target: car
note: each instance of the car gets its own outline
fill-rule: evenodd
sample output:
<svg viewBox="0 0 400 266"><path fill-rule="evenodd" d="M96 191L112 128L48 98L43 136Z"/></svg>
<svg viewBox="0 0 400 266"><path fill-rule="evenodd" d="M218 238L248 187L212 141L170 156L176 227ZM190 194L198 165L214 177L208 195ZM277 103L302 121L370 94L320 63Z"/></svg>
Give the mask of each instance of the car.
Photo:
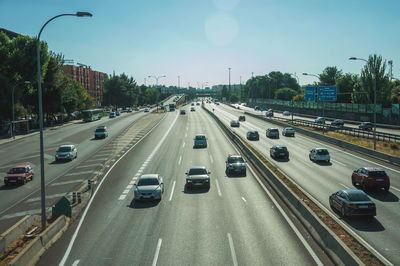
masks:
<svg viewBox="0 0 400 266"><path fill-rule="evenodd" d="M235 106L236 109L240 109L240 106L238 105Z"/></svg>
<svg viewBox="0 0 400 266"><path fill-rule="evenodd" d="M241 121L241 122L246 120L245 117L246 116L239 116L238 120Z"/></svg>
<svg viewBox="0 0 400 266"><path fill-rule="evenodd" d="M116 113L116 116L120 116L121 112L120 114L120 111L117 110L115 113Z"/></svg>
<svg viewBox="0 0 400 266"><path fill-rule="evenodd" d="M135 186L134 193L134 197L135 201L152 200L160 200L161 202L163 191L164 193L164 188L163 177L162 177L158 174L146 174L141 176L140 176L137 182L134 186Z"/></svg>
<svg viewBox="0 0 400 266"><path fill-rule="evenodd" d="M25 164L21 165L17 165L12 168L8 171L6 176L4 178L4 185L7 186L13 184L17 185L21 185L26 184L27 180L32 181L34 177L34 171L32 167L28 164Z"/></svg>
<svg viewBox="0 0 400 266"><path fill-rule="evenodd" d="M77 158L77 147L76 149L75 145L61 145L56 152L55 159L55 161L65 160L69 160L71 161L75 158Z"/></svg>
<svg viewBox="0 0 400 266"><path fill-rule="evenodd" d="M279 138L279 130L276 128L268 128L266 131L266 136L270 138Z"/></svg>
<svg viewBox="0 0 400 266"><path fill-rule="evenodd" d="M191 105L192 106L196 105L192 102Z"/></svg>
<svg viewBox="0 0 400 266"><path fill-rule="evenodd" d="M373 123L367 122L362 122L359 126L359 128L360 130L371 131L374 127Z"/></svg>
<svg viewBox="0 0 400 266"><path fill-rule="evenodd" d="M115 118L116 116L115 112L110 112L109 114L109 118Z"/></svg>
<svg viewBox="0 0 400 266"><path fill-rule="evenodd" d="M309 157L310 160L314 162L317 162L324 161L329 163L330 161L330 155L327 149L325 148L312 148L314 149L310 150Z"/></svg>
<svg viewBox="0 0 400 266"><path fill-rule="evenodd" d="M288 116L292 114L288 111L284 111L282 114L284 115L282 116Z"/></svg>
<svg viewBox="0 0 400 266"><path fill-rule="evenodd" d="M331 126L336 127L343 127L344 125L344 121L340 119L336 119L331 122Z"/></svg>
<svg viewBox="0 0 400 266"><path fill-rule="evenodd" d="M98 126L95 131L94 135L95 139L101 138L105 138L108 137L108 133L107 128L106 126Z"/></svg>
<svg viewBox="0 0 400 266"><path fill-rule="evenodd" d="M186 187L188 188L199 187L203 187L210 188L210 176L211 172L207 171L207 169L203 166L196 166L191 168L185 173L186 175Z"/></svg>
<svg viewBox="0 0 400 266"><path fill-rule="evenodd" d="M145 108L144 111L145 112L149 112L151 110L149 108Z"/></svg>
<svg viewBox="0 0 400 266"><path fill-rule="evenodd" d="M270 157L274 158L275 159L280 158L289 159L289 152L286 146L277 144L274 144L270 149Z"/></svg>
<svg viewBox="0 0 400 266"><path fill-rule="evenodd" d="M273 117L273 111L267 110L266 112L266 116L269 117Z"/></svg>
<svg viewBox="0 0 400 266"><path fill-rule="evenodd" d="M359 216L367 216L372 217L376 216L376 206L374 202L370 199L366 193L361 190L351 189L344 190L340 190L334 193L329 196L329 203L331 208L339 211L342 217Z"/></svg>
<svg viewBox="0 0 400 266"><path fill-rule="evenodd" d="M228 155L228 157L226 163L226 173L227 175L232 174L238 174L246 176L246 163L244 159L243 159L241 155Z"/></svg>
<svg viewBox="0 0 400 266"><path fill-rule="evenodd" d="M197 101L196 106L199 106L201 104L198 102Z"/></svg>
<svg viewBox="0 0 400 266"><path fill-rule="evenodd" d="M203 147L203 148L207 147L207 139L205 135L203 134L197 134L194 139L194 146L193 146L194 148Z"/></svg>
<svg viewBox="0 0 400 266"><path fill-rule="evenodd" d="M260 110L260 107L259 106L255 106L254 109L255 110Z"/></svg>
<svg viewBox="0 0 400 266"><path fill-rule="evenodd" d="M180 114L183 115L187 114L186 113L186 112L183 108L181 111L180 109Z"/></svg>
<svg viewBox="0 0 400 266"><path fill-rule="evenodd" d="M134 110L135 111L139 111L140 110L139 107L135 107Z"/></svg>
<svg viewBox="0 0 400 266"><path fill-rule="evenodd" d="M128 108L127 111L129 113L133 111L133 109L132 108Z"/></svg>
<svg viewBox="0 0 400 266"><path fill-rule="evenodd" d="M388 191L390 187L390 181L389 177L386 173L382 168L374 167L362 167L352 172L352 184L355 186L360 186L363 190L367 190L371 188L379 189L383 188L386 191Z"/></svg>
<svg viewBox="0 0 400 266"><path fill-rule="evenodd" d="M254 130L249 130L251 131L248 131L246 136L248 140L259 140L259 135L258 131Z"/></svg>
<svg viewBox="0 0 400 266"><path fill-rule="evenodd" d="M195 107L193 105L190 110L192 112L196 111L195 110Z"/></svg>
<svg viewBox="0 0 400 266"><path fill-rule="evenodd" d="M218 102L216 102L216 105L220 105L220 103Z"/></svg>
<svg viewBox="0 0 400 266"><path fill-rule="evenodd" d="M317 117L314 122L320 124L325 124L325 118L323 117Z"/></svg>
<svg viewBox="0 0 400 266"><path fill-rule="evenodd" d="M233 127L240 127L240 122L237 120L233 120L230 122L230 126Z"/></svg>

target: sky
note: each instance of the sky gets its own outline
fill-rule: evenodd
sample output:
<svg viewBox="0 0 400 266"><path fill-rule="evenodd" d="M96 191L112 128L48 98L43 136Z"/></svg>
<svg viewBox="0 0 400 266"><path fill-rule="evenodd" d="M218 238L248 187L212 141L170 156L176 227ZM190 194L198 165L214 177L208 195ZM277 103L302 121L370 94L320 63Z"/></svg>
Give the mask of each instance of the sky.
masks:
<svg viewBox="0 0 400 266"><path fill-rule="evenodd" d="M178 75L181 87L228 84L230 67L231 84L245 83L251 76L264 75L272 71L278 71L296 74L301 84L313 83L317 78L302 73L320 74L326 66L336 66L345 73L359 73L365 62L347 60L352 56L367 59L370 54L380 54L385 61L393 60L393 76L400 79L400 1L396 0L229 0L132 0L128 1L82 0L0 0L0 27L31 37L36 36L44 23L55 15L80 11L92 12L93 18L61 17L48 24L40 37L47 42L50 50L63 54L65 59L91 66L95 70L107 73L126 74L133 77L140 84L155 84L155 79L148 76L164 76L159 79L159 84L178 86Z"/></svg>

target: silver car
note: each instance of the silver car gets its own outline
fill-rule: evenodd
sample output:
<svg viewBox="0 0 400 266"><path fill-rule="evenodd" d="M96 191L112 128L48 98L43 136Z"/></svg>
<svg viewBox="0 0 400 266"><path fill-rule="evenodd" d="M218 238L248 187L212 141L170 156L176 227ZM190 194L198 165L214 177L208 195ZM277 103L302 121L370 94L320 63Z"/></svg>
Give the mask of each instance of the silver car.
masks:
<svg viewBox="0 0 400 266"><path fill-rule="evenodd" d="M75 158L77 158L77 148L73 145L61 145L56 152L55 159L56 161L63 160L68 160L72 161Z"/></svg>
<svg viewBox="0 0 400 266"><path fill-rule="evenodd" d="M101 138L105 138L108 137L108 133L107 128L106 126L98 126L95 131L94 135L95 139Z"/></svg>
<svg viewBox="0 0 400 266"><path fill-rule="evenodd" d="M196 166L198 167L193 167L189 169L189 171L185 173L186 175L186 187L188 188L199 187L203 187L210 188L210 176L211 172L207 171L207 169L203 166Z"/></svg>
<svg viewBox="0 0 400 266"><path fill-rule="evenodd" d="M164 191L164 187L163 178L158 174L147 174L141 176L138 181L135 185L134 194L134 198L136 201L145 200L160 200L162 199L162 195Z"/></svg>
<svg viewBox="0 0 400 266"><path fill-rule="evenodd" d="M325 148L314 148L310 151L309 158L310 160L316 162L321 161L325 161L329 163L330 161L330 155L327 149Z"/></svg>
<svg viewBox="0 0 400 266"><path fill-rule="evenodd" d="M290 127L285 127L282 132L282 135L285 136L295 136L295 132L294 128Z"/></svg>

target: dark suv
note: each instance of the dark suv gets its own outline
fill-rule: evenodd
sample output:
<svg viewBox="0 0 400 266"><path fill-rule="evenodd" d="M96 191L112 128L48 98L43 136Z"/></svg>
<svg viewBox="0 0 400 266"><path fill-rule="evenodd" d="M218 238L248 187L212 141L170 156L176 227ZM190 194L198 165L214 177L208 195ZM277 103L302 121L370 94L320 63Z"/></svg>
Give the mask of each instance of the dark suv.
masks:
<svg viewBox="0 0 400 266"><path fill-rule="evenodd" d="M268 128L266 131L266 136L270 138L279 138L279 130L276 128Z"/></svg>
<svg viewBox="0 0 400 266"><path fill-rule="evenodd" d="M254 130L251 130L247 132L247 139L250 140L259 140L259 135L258 131Z"/></svg>
<svg viewBox="0 0 400 266"><path fill-rule="evenodd" d="M229 155L226 162L226 173L229 174L240 174L245 176L246 174L246 164L244 160L241 156L242 155Z"/></svg>
<svg viewBox="0 0 400 266"><path fill-rule="evenodd" d="M278 158L290 159L289 158L289 151L288 151L286 146L282 145L273 145L270 149L270 156L275 159Z"/></svg>
<svg viewBox="0 0 400 266"><path fill-rule="evenodd" d="M245 121L245 116L239 116L239 119L238 120L242 122L243 121Z"/></svg>
<svg viewBox="0 0 400 266"><path fill-rule="evenodd" d="M370 131L373 129L373 124L369 122L362 122L359 126L360 131L361 130Z"/></svg>
<svg viewBox="0 0 400 266"><path fill-rule="evenodd" d="M344 121L340 119L336 119L331 122L331 126L338 127L343 127L344 125Z"/></svg>
<svg viewBox="0 0 400 266"><path fill-rule="evenodd" d="M384 170L380 168L376 167L362 167L352 173L352 184L355 186L361 186L363 190L366 190L370 188L375 188L379 189L382 188L386 191L388 191L390 187L390 180L388 176Z"/></svg>

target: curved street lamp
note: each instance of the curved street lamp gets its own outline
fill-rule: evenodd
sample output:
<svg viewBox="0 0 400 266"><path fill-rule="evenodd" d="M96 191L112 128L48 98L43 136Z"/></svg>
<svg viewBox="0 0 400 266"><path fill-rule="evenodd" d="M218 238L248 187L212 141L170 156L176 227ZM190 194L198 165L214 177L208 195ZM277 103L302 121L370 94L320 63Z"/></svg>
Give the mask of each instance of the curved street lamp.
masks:
<svg viewBox="0 0 400 266"><path fill-rule="evenodd" d="M374 145L374 150L376 150L376 85L377 77L376 68L374 68L374 129L373 133ZM350 57L349 60L355 60L366 61L364 62L368 63L368 60L361 58L354 57Z"/></svg>
<svg viewBox="0 0 400 266"><path fill-rule="evenodd" d="M92 17L92 14L88 12L78 12L74 14L61 14L53 17L46 22L42 27L39 32L37 39L37 62L38 76L37 74L38 82L38 96L39 114L40 136L40 154L41 176L41 217L42 231L46 229L46 217L45 194L45 189L44 166L44 159L43 136L43 118L42 97L41 78L40 55L40 37L42 32L47 24L58 17L67 16L88 17Z"/></svg>
<svg viewBox="0 0 400 266"><path fill-rule="evenodd" d="M308 76L312 76L317 77L320 81L320 79L319 75L307 73L301 73L304 75Z"/></svg>
<svg viewBox="0 0 400 266"><path fill-rule="evenodd" d="M148 76L148 78L154 78L156 82L156 86L158 86L158 82L159 78L167 77L164 75L159 76L155 76L151 75L153 76Z"/></svg>

